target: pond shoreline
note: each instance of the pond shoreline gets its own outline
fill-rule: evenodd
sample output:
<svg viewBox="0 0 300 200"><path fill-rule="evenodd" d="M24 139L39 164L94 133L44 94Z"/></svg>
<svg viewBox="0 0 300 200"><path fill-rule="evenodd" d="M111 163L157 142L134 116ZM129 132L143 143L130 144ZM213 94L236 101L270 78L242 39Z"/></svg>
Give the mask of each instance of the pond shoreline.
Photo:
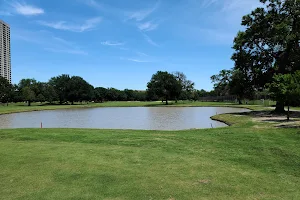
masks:
<svg viewBox="0 0 300 200"><path fill-rule="evenodd" d="M215 120L211 117L217 114L234 113L245 112L249 112L249 109L232 107L216 107L212 106L200 107L189 107L185 106L181 107L177 106L178 107L97 107L68 109L52 110L43 110L46 112L26 112L29 114L15 113L0 116L0 128L39 128L41 122L45 128L84 128L107 129L153 130L183 130L224 127L229 125L223 121Z"/></svg>
<svg viewBox="0 0 300 200"><path fill-rule="evenodd" d="M239 108L243 108L251 110L255 110L263 108L266 109L266 107L263 107L255 105L246 105L232 104L220 102L201 102L175 103L177 104L171 103L170 105L166 105L158 102L107 102L103 103L93 103L87 104L65 105L34 105L30 106L22 105L14 105L14 104L7 106L0 106L0 115L10 114L15 113L30 112L50 110L54 110L77 109L92 108L107 107L220 107Z"/></svg>

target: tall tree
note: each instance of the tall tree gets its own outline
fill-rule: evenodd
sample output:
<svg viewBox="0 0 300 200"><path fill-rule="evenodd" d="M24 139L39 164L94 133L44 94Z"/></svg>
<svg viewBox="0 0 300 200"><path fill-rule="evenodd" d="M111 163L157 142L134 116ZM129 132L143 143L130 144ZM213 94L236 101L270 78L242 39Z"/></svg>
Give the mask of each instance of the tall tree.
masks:
<svg viewBox="0 0 300 200"><path fill-rule="evenodd" d="M68 90L70 78L70 76L66 74L62 74L62 75L55 77L53 77L49 80L49 84L53 87L55 91L58 96L59 102L61 104L65 101L67 100L67 96L69 91Z"/></svg>
<svg viewBox="0 0 300 200"><path fill-rule="evenodd" d="M6 102L8 104L9 101L12 95L13 90L13 86L8 82L8 80L0 76L0 102Z"/></svg>
<svg viewBox="0 0 300 200"><path fill-rule="evenodd" d="M230 92L229 83L231 81L232 71L230 70L221 70L219 73L219 74L211 76L211 80L213 84L214 82L214 90L217 92L218 96L224 96L229 95Z"/></svg>
<svg viewBox="0 0 300 200"><path fill-rule="evenodd" d="M253 88L251 80L249 80L249 78L246 73L241 70L240 70L236 69L238 70L233 70L232 73L231 79L229 83L229 88L230 94L235 95L236 95L240 105L241 104L242 104L241 100L245 98L252 98L254 94L254 88Z"/></svg>
<svg viewBox="0 0 300 200"><path fill-rule="evenodd" d="M255 83L263 86L267 83L272 81L272 78L275 73L282 74L288 74L300 69L300 50L299 46L300 32L300 0L259 0L263 3L263 7L257 8L249 14L243 17L242 24L245 28L245 31L239 32L234 42L234 49L238 52L244 51L250 61L254 61L248 67L250 72L254 74L255 80L259 80ZM280 112L284 111L284 101L281 99L277 99L276 111Z"/></svg>
<svg viewBox="0 0 300 200"><path fill-rule="evenodd" d="M191 99L193 94L194 88L195 83L190 80L188 80L185 74L181 72L174 72L173 74L176 78L177 81L181 84L182 88L181 94L178 95L180 95L179 98L180 99L184 100Z"/></svg>
<svg viewBox="0 0 300 200"><path fill-rule="evenodd" d="M101 87L97 87L94 89L94 93L95 97L94 95L95 100L99 102L100 101L101 103L107 99L107 91L109 91L105 88Z"/></svg>
<svg viewBox="0 0 300 200"><path fill-rule="evenodd" d="M31 102L36 100L36 95L34 91L28 86L26 86L21 90L22 92L22 96L24 100L28 102L28 106L31 106Z"/></svg>
<svg viewBox="0 0 300 200"><path fill-rule="evenodd" d="M18 87L20 92L21 92L23 100L27 101L28 102L28 106L31 106L31 102L36 100L36 92L38 91L37 86L37 81L34 79L23 79L19 81Z"/></svg>
<svg viewBox="0 0 300 200"><path fill-rule="evenodd" d="M45 100L49 102L50 104L54 103L52 102L58 100L58 97L56 92L53 86L48 83L47 82L44 86L44 94Z"/></svg>
<svg viewBox="0 0 300 200"><path fill-rule="evenodd" d="M180 82L176 80L176 78L174 75L167 72L158 71L157 73L153 75L150 81L147 85L147 91L149 94L156 95L166 101L166 105L168 105L168 100L170 100L172 98L176 98L180 93L182 90L182 86Z"/></svg>
<svg viewBox="0 0 300 200"><path fill-rule="evenodd" d="M288 112L287 117L288 121L290 117L289 114L289 110L290 104L293 99L300 99L300 71L296 71L295 73L291 74L278 74L274 76L273 81L269 84L268 84L271 94L274 99L281 100L287 103L288 107Z"/></svg>
<svg viewBox="0 0 300 200"><path fill-rule="evenodd" d="M67 100L71 102L73 106L75 100L76 101L90 100L92 97L93 90L94 88L81 77L77 76L72 76L68 82L68 87L67 92L68 90L67 96Z"/></svg>

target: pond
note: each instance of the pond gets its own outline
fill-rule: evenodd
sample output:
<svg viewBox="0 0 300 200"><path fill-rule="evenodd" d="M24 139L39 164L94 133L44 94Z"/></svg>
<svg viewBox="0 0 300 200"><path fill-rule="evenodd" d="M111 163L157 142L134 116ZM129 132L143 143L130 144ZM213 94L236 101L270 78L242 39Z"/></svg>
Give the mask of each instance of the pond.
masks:
<svg viewBox="0 0 300 200"><path fill-rule="evenodd" d="M237 112L245 112L249 111L249 109L222 107L124 107L120 108L114 107L110 107L106 108L96 108L74 109L29 112L0 115L0 128L39 128L42 121L43 128L90 128L113 129L132 129L155 130L178 130L198 128L210 128L223 127L228 126L221 122L211 120L210 117L217 114Z"/></svg>

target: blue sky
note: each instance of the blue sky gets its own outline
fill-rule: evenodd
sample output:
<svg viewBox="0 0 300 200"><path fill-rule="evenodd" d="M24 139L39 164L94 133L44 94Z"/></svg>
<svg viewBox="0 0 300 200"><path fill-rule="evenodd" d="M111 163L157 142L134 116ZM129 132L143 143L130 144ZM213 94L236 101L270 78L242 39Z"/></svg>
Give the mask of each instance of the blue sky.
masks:
<svg viewBox="0 0 300 200"><path fill-rule="evenodd" d="M222 69L229 69L233 67L233 63L230 59L232 52L231 46L234 37L241 28L240 24L242 16L261 4L257 0L122 0L8 0L0 0L0 18L11 25L12 80L16 83L23 78L34 78L40 81L46 81L51 77L63 74L77 75L81 76L94 86L138 89L146 89L146 84L154 73L159 70L172 72L177 71L184 72L188 78L195 82L197 89L213 89L210 80L210 76L216 74Z"/></svg>

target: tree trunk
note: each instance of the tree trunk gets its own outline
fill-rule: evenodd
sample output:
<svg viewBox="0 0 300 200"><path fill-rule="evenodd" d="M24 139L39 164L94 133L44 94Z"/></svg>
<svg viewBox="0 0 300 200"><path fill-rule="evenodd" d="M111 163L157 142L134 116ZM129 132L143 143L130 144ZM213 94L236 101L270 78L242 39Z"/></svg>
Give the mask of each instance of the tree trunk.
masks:
<svg viewBox="0 0 300 200"><path fill-rule="evenodd" d="M168 105L168 100L166 98L166 105Z"/></svg>
<svg viewBox="0 0 300 200"><path fill-rule="evenodd" d="M239 103L239 105L242 105L242 103L241 99L238 99Z"/></svg>
<svg viewBox="0 0 300 200"><path fill-rule="evenodd" d="M6 105L8 106L8 100Z"/></svg>
<svg viewBox="0 0 300 200"><path fill-rule="evenodd" d="M62 99L60 99L60 105L62 105Z"/></svg>
<svg viewBox="0 0 300 200"><path fill-rule="evenodd" d="M31 106L31 101L28 101L28 106Z"/></svg>
<svg viewBox="0 0 300 200"><path fill-rule="evenodd" d="M285 112L284 107L284 102L282 101L277 101L275 111L277 113L284 113Z"/></svg>
<svg viewBox="0 0 300 200"><path fill-rule="evenodd" d="M72 100L71 105L74 105L74 101L73 102Z"/></svg>
<svg viewBox="0 0 300 200"><path fill-rule="evenodd" d="M291 120L290 119L290 105L288 103L288 108L287 117L287 121Z"/></svg>

